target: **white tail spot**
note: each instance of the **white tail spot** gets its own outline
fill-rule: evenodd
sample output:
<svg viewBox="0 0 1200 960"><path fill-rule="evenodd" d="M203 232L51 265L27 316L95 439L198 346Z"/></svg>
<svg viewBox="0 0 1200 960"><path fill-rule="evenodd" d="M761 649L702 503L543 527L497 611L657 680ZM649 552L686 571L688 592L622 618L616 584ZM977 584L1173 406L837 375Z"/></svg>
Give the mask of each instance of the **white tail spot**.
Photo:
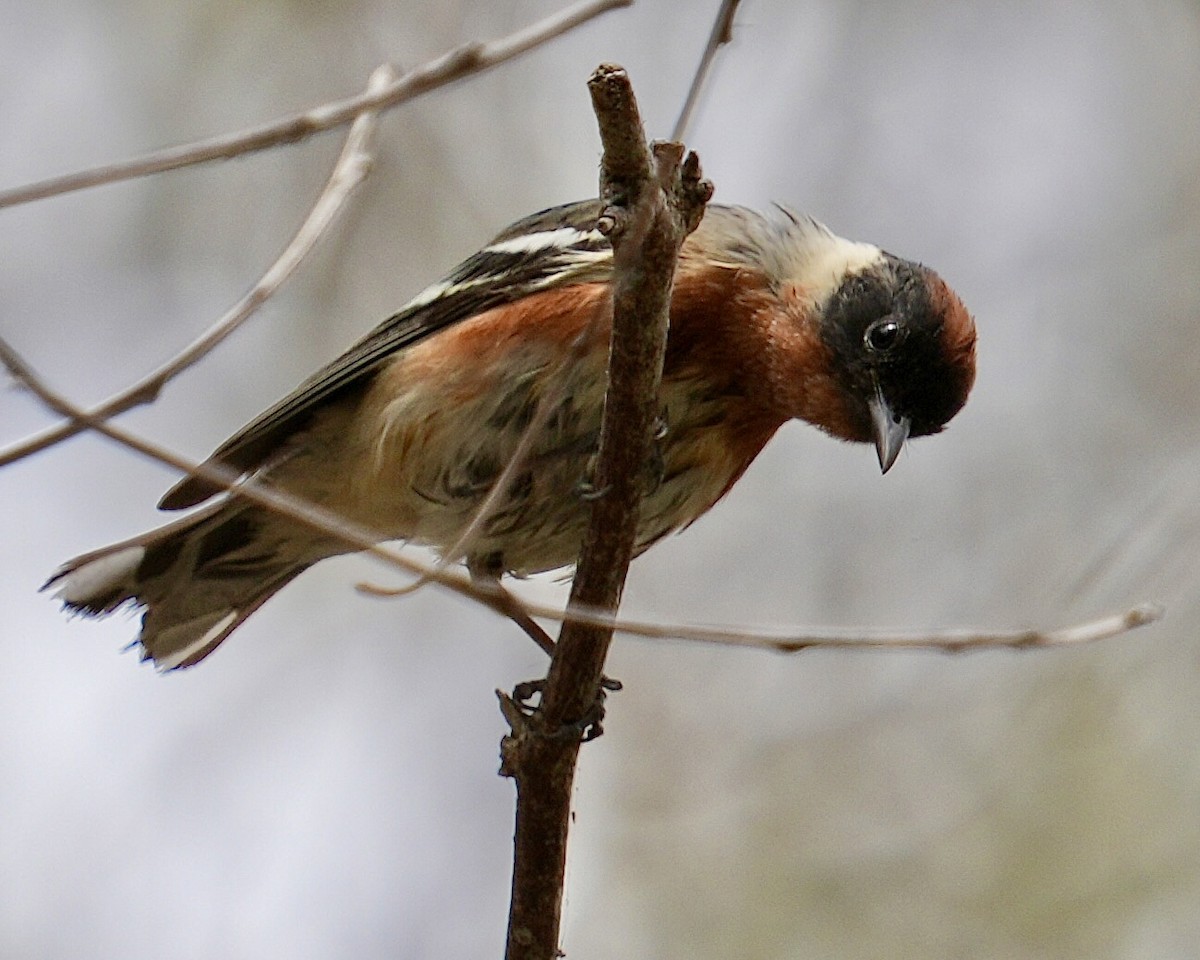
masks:
<svg viewBox="0 0 1200 960"><path fill-rule="evenodd" d="M71 605L86 605L92 598L111 593L115 589L129 583L145 555L145 547L135 545L99 557L81 565L63 576L56 596Z"/></svg>
<svg viewBox="0 0 1200 960"><path fill-rule="evenodd" d="M160 672L166 672L180 666L219 637L234 624L238 616L238 610L233 610L221 617L198 637L173 652L162 657L155 658L156 669ZM183 639L181 635L186 635L203 628L204 623L211 620L211 616L193 619L166 629L160 634L159 642L168 645Z"/></svg>

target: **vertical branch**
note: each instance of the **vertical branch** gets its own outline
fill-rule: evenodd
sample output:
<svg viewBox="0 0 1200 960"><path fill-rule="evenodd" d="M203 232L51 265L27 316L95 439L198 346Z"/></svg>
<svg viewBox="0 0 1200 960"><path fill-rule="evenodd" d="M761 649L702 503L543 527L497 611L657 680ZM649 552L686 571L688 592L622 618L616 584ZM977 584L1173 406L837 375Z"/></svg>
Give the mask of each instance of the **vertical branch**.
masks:
<svg viewBox="0 0 1200 960"><path fill-rule="evenodd" d="M137 158L48 179L0 191L0 209L71 192L235 156L305 139L313 134L352 122L363 111L385 110L437 88L508 61L563 34L612 9L629 6L634 0L583 0L507 36L487 41L471 41L388 82L385 86L354 97L328 103L236 133L222 135L194 143L163 149Z"/></svg>
<svg viewBox="0 0 1200 960"><path fill-rule="evenodd" d="M670 294L677 256L686 237L698 225L713 186L700 178L699 161L676 142L647 145L632 87L623 68L601 64L588 81L604 149L599 189L604 205L598 227L610 237L614 252L613 317L607 392L592 486L597 490L570 597L570 610L580 607L612 613L617 609L635 544L645 470L650 455L669 316ZM595 724L602 673L613 627L568 620L560 634L537 712L527 718L507 697L501 697L512 731L502 745L502 772L516 779L517 797L513 882L506 957L510 960L551 960L557 955L573 776L583 732Z"/></svg>

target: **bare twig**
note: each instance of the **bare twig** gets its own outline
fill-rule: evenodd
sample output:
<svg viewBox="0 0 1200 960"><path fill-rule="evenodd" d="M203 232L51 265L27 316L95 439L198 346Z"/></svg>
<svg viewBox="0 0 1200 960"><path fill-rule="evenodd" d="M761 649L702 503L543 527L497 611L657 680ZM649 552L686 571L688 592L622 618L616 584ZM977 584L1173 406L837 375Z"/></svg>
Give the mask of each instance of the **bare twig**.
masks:
<svg viewBox="0 0 1200 960"><path fill-rule="evenodd" d="M589 85L604 147L601 169L602 229L607 228L613 245L613 315L607 389L593 483L602 494L594 501L571 593L571 604L615 612L635 543L644 472L658 409L658 389L665 347L672 280L680 245L698 224L713 187L701 178L694 154L684 164L681 144L658 144L650 154L628 75L619 67L604 64L593 73ZM527 717L513 700L501 694L501 705L513 731L502 746L502 772L515 778L518 793L512 891L506 957L510 960L551 960L557 955L572 783L581 736L599 722L594 713L612 628L566 622L557 642L537 713Z"/></svg>
<svg viewBox="0 0 1200 960"><path fill-rule="evenodd" d="M576 620L587 616L613 623L619 633L653 639L673 639L790 653L815 648L855 650L927 650L954 653L992 649L1025 649L1081 645L1111 638L1162 619L1165 612L1162 606L1152 603L1143 603L1118 613L1056 629L988 630L956 629L919 632L846 630L831 630L790 634L685 625L661 625L570 610L560 615ZM547 616L538 605L525 604L532 614L541 617Z"/></svg>
<svg viewBox="0 0 1200 960"><path fill-rule="evenodd" d="M956 628L921 631L870 630L861 628L809 630L798 632L768 631L677 623L666 624L636 620L576 604L561 608L515 596L511 598L530 616L560 623L576 623L613 629L616 634L653 640L670 640L763 650L781 653L795 653L814 648L853 650L926 650L934 652L955 653L1003 649L1021 650L1049 647L1076 646L1108 639L1158 621L1166 614L1163 605L1147 602L1102 617L1057 628L994 629L990 628ZM426 579L458 589L457 581L447 572L441 577L430 576ZM405 592L370 588L364 592L388 597Z"/></svg>
<svg viewBox="0 0 1200 960"><path fill-rule="evenodd" d="M365 110L385 110L439 87L498 65L563 34L609 10L630 5L633 0L585 0L506 37L484 42L476 41L461 46L395 79L382 89L315 107L305 112L278 119L244 131L166 149L129 160L0 191L0 208L197 164L235 156L305 139L313 134L347 124Z"/></svg>
<svg viewBox="0 0 1200 960"><path fill-rule="evenodd" d="M613 324L607 388L593 484L602 493L594 502L569 603L604 610L616 610L635 543L646 461L650 458L652 426L660 412L658 390L665 347L673 273L681 245L699 223L713 186L701 178L698 159L691 153L685 162L682 144L658 143L648 153L631 85L623 68L602 65L589 82L604 147L600 194L606 205L600 221L610 220L613 249ZM612 631L567 621L550 668L539 721L551 726L576 722L592 702Z"/></svg>
<svg viewBox="0 0 1200 960"><path fill-rule="evenodd" d="M212 326L178 354L138 381L88 411L88 418L104 420L155 400L168 382L202 359L241 325L277 291L310 252L334 221L346 202L369 172L371 160L369 149L379 117L377 109L361 113L352 126L340 155L326 184L306 219L289 244L253 287ZM0 452L0 468L41 451L86 429L81 421L73 420L55 427ZM368 93L385 88L395 80L392 68L385 65L373 71L367 87Z"/></svg>
<svg viewBox="0 0 1200 960"><path fill-rule="evenodd" d="M733 40L733 22L740 0L722 0L704 51L672 133L672 139L678 141L685 139L687 129L701 92L720 48Z"/></svg>
<svg viewBox="0 0 1200 960"><path fill-rule="evenodd" d="M427 567L379 545L383 537L368 529L349 522L313 503L251 480L242 483L239 472L218 464L198 463L173 453L130 432L98 418L68 401L44 381L4 338L0 336L0 362L16 380L52 411L72 421L152 460L169 466L183 473L198 476L228 490L234 495L263 506L370 553L408 573L433 576Z"/></svg>

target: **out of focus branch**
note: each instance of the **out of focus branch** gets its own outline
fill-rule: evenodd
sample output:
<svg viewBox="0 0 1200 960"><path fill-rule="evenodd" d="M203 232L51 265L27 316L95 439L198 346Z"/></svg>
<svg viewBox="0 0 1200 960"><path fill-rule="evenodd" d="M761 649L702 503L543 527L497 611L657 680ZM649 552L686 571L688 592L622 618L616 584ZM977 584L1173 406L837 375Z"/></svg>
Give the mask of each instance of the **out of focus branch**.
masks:
<svg viewBox="0 0 1200 960"><path fill-rule="evenodd" d="M0 191L0 208L210 161L224 159L286 143L297 142L319 132L347 124L364 111L387 110L428 91L491 68L543 44L612 9L629 6L633 0L585 0L504 38L465 44L392 80L383 88L316 107L244 131L157 151L134 159L48 179Z"/></svg>
<svg viewBox="0 0 1200 960"><path fill-rule="evenodd" d="M671 287L679 248L698 224L713 187L701 178L694 154L683 161L683 146L673 143L648 148L632 87L623 68L604 64L593 73L589 85L603 143L600 196L604 203L599 225L609 236L614 250L613 314L607 390L592 485L597 489L573 584L570 602L611 613L618 605L635 542L645 464L649 455L666 339ZM517 795L513 877L506 960L552 960L559 955L558 944L573 777L582 736L598 729L597 707L603 667L613 627L569 621L560 633L537 711L530 716L503 693L500 699L513 730L502 746L502 772L516 779Z"/></svg>
<svg viewBox="0 0 1200 960"><path fill-rule="evenodd" d="M197 476L229 491L234 495L270 509L365 551L406 572L441 580L424 565L414 562L395 551L379 545L384 538L376 532L352 523L313 503L251 480L242 482L239 472L218 464L196 463L101 419L73 404L46 383L4 338L0 336L0 363L20 385L28 390L49 409L78 425L80 429L93 431L153 461L167 465L185 474ZM468 590L464 592L486 594L487 591Z"/></svg>
<svg viewBox="0 0 1200 960"><path fill-rule="evenodd" d="M733 40L733 22L740 0L722 0L705 48L672 133L672 139L678 141L685 139L688 127L700 95L720 48Z"/></svg>
<svg viewBox="0 0 1200 960"><path fill-rule="evenodd" d="M200 337L147 376L88 411L87 416L93 421L105 420L140 405L154 402L169 381L202 359L229 336L273 295L295 270L329 228L351 195L367 176L371 165L370 146L378 121L378 109L362 111L351 127L342 151L325 186L303 224L282 253L252 288ZM88 428L76 418L0 452L0 468L41 451ZM367 87L367 96L393 84L395 76L391 67L384 65L373 72Z"/></svg>

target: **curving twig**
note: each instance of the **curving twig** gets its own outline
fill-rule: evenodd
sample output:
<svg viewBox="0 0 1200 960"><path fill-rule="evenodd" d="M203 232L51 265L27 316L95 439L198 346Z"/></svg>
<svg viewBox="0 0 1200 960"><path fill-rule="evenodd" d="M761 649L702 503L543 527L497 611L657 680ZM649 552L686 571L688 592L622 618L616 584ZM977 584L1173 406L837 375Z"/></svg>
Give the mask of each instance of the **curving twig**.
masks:
<svg viewBox="0 0 1200 960"><path fill-rule="evenodd" d="M672 139L678 141L685 139L688 126L701 92L714 63L719 49L733 40L733 22L740 0L722 0L705 48L672 133Z"/></svg>
<svg viewBox="0 0 1200 960"><path fill-rule="evenodd" d="M854 650L926 650L954 653L992 649L1026 649L1082 645L1108 639L1160 620L1165 614L1165 608L1159 604L1146 602L1117 613L1059 628L996 630L959 628L921 632L905 631L826 630L817 632L783 633L738 630L733 628L665 625L615 618L611 620L619 633L651 639L672 639L789 653L815 648ZM587 614L579 610L569 610L560 616L576 619L585 616L608 620L597 614ZM534 616L547 616L535 605L525 604Z"/></svg>
<svg viewBox="0 0 1200 960"><path fill-rule="evenodd" d="M345 125L365 110L386 110L440 86L492 68L553 39L610 10L631 5L632 0L584 0L508 36L489 41L467 43L390 81L385 88L325 104L242 131L154 152L132 159L52 178L0 191L0 208L188 166L232 157L304 139L318 132Z"/></svg>
<svg viewBox="0 0 1200 960"><path fill-rule="evenodd" d="M183 473L200 477L228 490L233 495L266 507L367 552L407 572L439 579L427 567L378 544L385 538L364 527L347 521L318 505L257 482L252 478L243 482L239 472L219 464L199 463L173 453L124 429L96 417L72 403L48 385L4 338L0 335L0 362L16 381L52 411L79 425L81 429L91 430L153 461L167 465Z"/></svg>
<svg viewBox="0 0 1200 960"><path fill-rule="evenodd" d="M90 420L105 420L138 406L154 402L168 382L201 360L240 326L276 292L301 263L332 224L348 199L368 175L371 163L369 149L378 123L379 111L369 110L362 112L351 127L342 151L325 186L304 222L286 248L249 291L203 334L180 352L140 380L87 411ZM0 468L42 451L87 429L86 423L77 417L0 452ZM384 65L372 72L366 92L379 91L394 82L395 74L390 66Z"/></svg>

